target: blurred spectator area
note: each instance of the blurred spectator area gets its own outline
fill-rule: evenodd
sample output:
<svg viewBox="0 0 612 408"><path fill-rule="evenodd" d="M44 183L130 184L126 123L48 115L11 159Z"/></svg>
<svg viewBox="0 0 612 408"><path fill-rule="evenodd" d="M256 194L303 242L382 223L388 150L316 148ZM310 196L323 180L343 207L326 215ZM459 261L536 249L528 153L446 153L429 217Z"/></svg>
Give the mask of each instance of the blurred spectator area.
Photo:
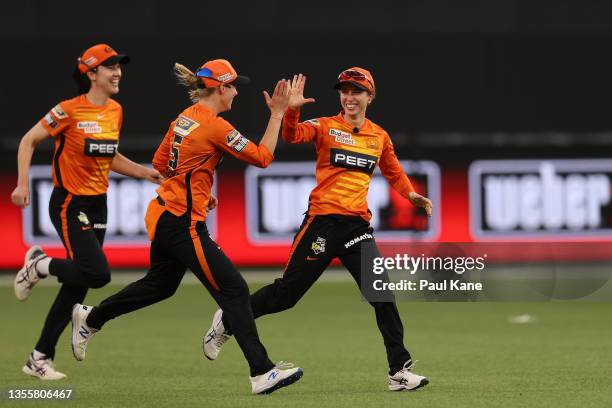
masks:
<svg viewBox="0 0 612 408"><path fill-rule="evenodd" d="M289 3L282 1L215 3L182 3L152 0L107 4L68 1L56 2L26 0L0 5L0 51L3 56L0 107L0 171L14 171L18 139L57 102L76 95L70 76L79 53L93 43L106 42L133 58L125 70L118 99L124 106L125 116L120 150L139 160L149 160L170 123L189 103L185 92L172 77L172 65L177 61L194 68L209 58L228 58L241 74L252 76L253 83L240 89L233 110L225 116L244 134L258 141L269 116L260 91L272 88L276 80L301 71L309 76L306 93L318 101L303 109L303 119L337 114L339 107L336 92L332 87L340 70L356 65L371 69L379 92L368 116L391 133L400 157L449 162L491 157L607 157L612 143L612 2L567 0L491 0L365 1L340 2L316 1ZM312 158L312 146L292 147L281 144L275 156L286 160ZM50 142L40 147L34 162L49 162Z"/></svg>

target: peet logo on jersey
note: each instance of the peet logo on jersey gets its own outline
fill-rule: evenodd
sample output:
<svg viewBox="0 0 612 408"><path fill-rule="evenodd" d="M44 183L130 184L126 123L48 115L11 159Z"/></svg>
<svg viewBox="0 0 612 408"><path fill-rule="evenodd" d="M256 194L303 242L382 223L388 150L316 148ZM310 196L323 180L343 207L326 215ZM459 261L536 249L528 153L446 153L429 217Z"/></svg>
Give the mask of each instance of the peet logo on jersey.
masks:
<svg viewBox="0 0 612 408"><path fill-rule="evenodd" d="M377 157L343 149L331 148L330 151L330 164L335 167L343 167L349 169L362 171L371 175L376 167L378 158Z"/></svg>
<svg viewBox="0 0 612 408"><path fill-rule="evenodd" d="M612 160L590 160L522 160L476 161L470 167L469 174L471 229L473 235L477 238L505 238L607 236L612 236Z"/></svg>
<svg viewBox="0 0 612 408"><path fill-rule="evenodd" d="M85 155L95 157L114 157L117 152L118 146L118 140L91 139L87 138L89 139L85 139Z"/></svg>
<svg viewBox="0 0 612 408"><path fill-rule="evenodd" d="M173 132L178 134L182 136L186 136L190 134L190 133L201 125L197 122L184 116L178 116L180 117L176 120Z"/></svg>
<svg viewBox="0 0 612 408"><path fill-rule="evenodd" d="M98 122L96 121L84 121L80 122L77 122L77 128L82 130L87 134L93 134L102 133L102 129Z"/></svg>
<svg viewBox="0 0 612 408"><path fill-rule="evenodd" d="M339 143L350 145L355 145L356 141L352 138L352 134L350 133L331 128L328 135L335 136L335 141Z"/></svg>

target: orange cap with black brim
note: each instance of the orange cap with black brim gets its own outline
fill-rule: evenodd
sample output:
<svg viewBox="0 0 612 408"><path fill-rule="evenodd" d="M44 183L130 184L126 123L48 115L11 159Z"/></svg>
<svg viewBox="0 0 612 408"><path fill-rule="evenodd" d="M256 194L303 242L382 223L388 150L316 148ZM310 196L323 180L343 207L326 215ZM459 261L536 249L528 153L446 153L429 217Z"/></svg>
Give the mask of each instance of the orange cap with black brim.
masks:
<svg viewBox="0 0 612 408"><path fill-rule="evenodd" d="M375 85L373 77L369 71L359 67L352 67L341 72L338 77L338 81L333 88L340 89L343 83L349 83L355 86L360 89L364 90L370 93L375 93Z"/></svg>
<svg viewBox="0 0 612 408"><path fill-rule="evenodd" d="M238 75L230 63L224 59L215 59L205 63L196 71L195 75L201 78L206 88L218 87L221 84L227 84L231 83L238 84L247 84L251 82L249 77Z"/></svg>
<svg viewBox="0 0 612 408"><path fill-rule="evenodd" d="M118 54L113 48L106 44L97 44L87 49L82 56L78 58L78 68L81 73L84 73L99 66L99 65L110 66L117 64L126 64L130 62L130 56L123 54Z"/></svg>

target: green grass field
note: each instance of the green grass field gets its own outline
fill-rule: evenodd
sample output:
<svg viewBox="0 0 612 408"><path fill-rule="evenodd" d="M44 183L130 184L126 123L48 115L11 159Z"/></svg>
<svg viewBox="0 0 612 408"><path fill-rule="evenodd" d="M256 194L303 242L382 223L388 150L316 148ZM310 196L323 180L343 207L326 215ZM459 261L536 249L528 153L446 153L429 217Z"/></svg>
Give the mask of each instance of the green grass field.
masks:
<svg viewBox="0 0 612 408"><path fill-rule="evenodd" d="M259 331L273 361L291 361L305 368L304 378L296 384L268 396L251 396L246 363L234 340L227 344L218 360L211 362L202 357L201 336L216 308L207 292L197 284L186 284L169 300L110 322L91 342L85 362L75 362L70 351L69 329L60 340L56 361L58 368L70 377L65 381L44 383L21 374L21 369L38 336L44 316L57 290L54 286L37 287L28 301L22 304L13 299L12 287L0 286L0 305L2 313L0 388L74 388L74 400L59 402L15 402L14 407L34 405L96 407L179 407L204 406L227 407L367 407L390 406L430 407L612 407L612 303L578 302L532 303L448 303L402 302L399 306L405 328L405 342L418 362L415 372L429 376L431 384L414 392L393 393L386 390L386 355L370 306L360 300L359 292L353 282L318 282L295 309L257 320ZM91 291L85 303L94 304L123 286L112 284L103 289ZM508 323L509 315L529 314L535 316L535 322L528 324ZM0 407L11 405L4 394ZM252 291L262 284L251 284Z"/></svg>

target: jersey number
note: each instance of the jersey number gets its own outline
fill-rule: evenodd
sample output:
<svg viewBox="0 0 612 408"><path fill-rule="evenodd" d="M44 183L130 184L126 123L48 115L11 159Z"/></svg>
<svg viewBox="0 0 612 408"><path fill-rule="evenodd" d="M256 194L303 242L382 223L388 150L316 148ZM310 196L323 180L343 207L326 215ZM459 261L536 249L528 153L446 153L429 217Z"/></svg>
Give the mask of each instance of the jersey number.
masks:
<svg viewBox="0 0 612 408"><path fill-rule="evenodd" d="M179 135L175 133L174 136L173 142L171 146L170 157L168 162L168 166L171 172L175 172L179 164L179 148L182 143L184 137Z"/></svg>

